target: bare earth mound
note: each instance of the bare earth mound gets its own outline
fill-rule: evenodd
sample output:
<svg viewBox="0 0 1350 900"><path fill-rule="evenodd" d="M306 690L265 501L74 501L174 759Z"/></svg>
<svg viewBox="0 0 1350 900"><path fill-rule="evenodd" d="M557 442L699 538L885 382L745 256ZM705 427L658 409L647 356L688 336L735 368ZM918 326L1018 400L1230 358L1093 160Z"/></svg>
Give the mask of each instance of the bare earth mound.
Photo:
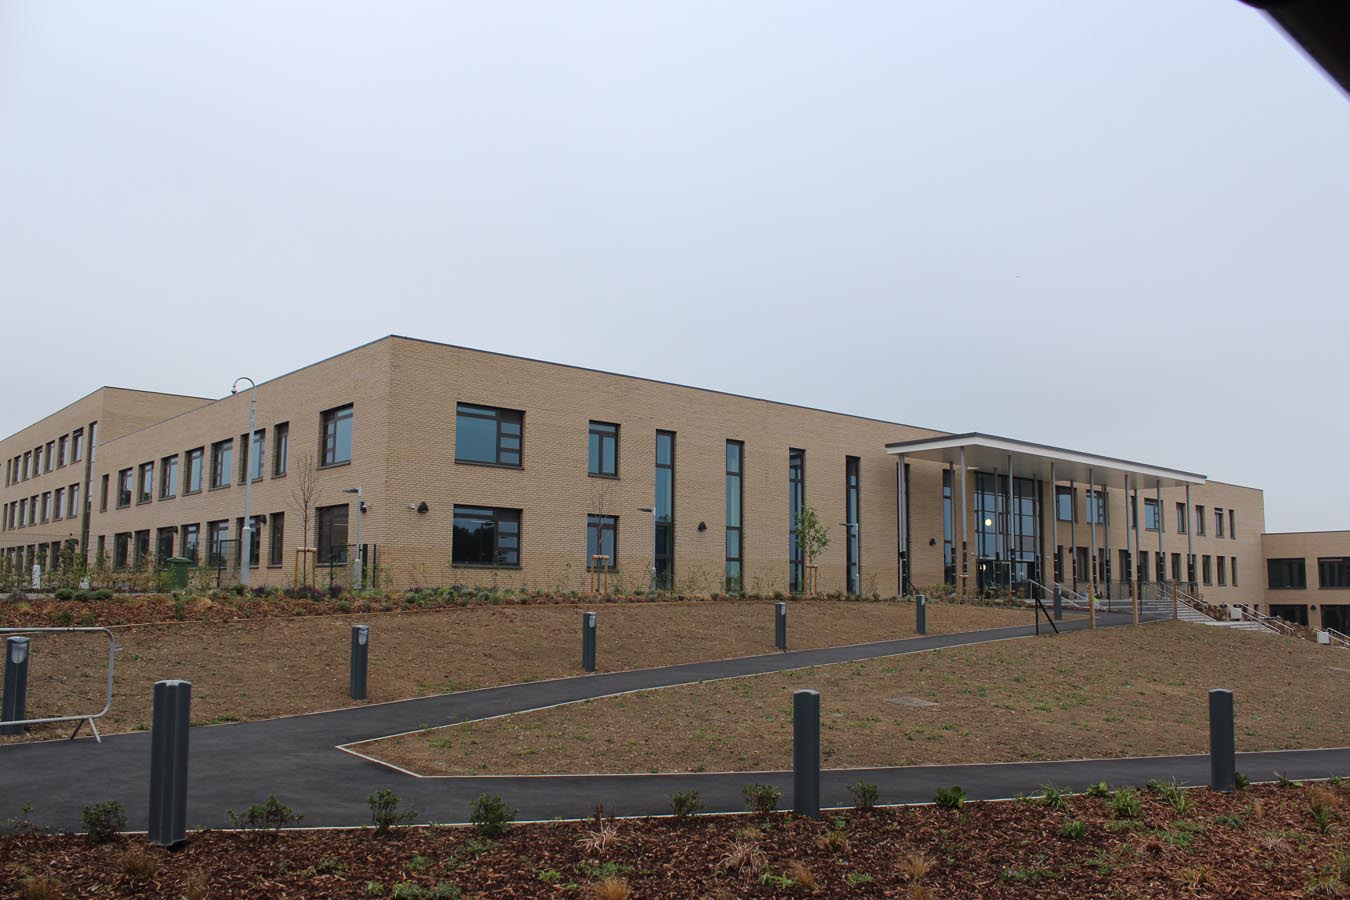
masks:
<svg viewBox="0 0 1350 900"><path fill-rule="evenodd" d="M169 624L114 629L118 645L113 711L98 726L107 733L149 727L152 682L167 677L193 681L193 716L198 723L248 720L351 706L347 693L350 626L358 623L371 625L369 699L378 702L580 673L580 612L585 606L541 605L488 607L344 616ZM599 605L599 669L610 671L773 652L773 603L768 601L705 601ZM102 634L34 635L28 706L30 718L96 711L103 704L107 642ZM803 601L789 603L789 645L795 649L913 637L914 606L905 602ZM1031 623L1029 612L957 604L929 604L929 633L959 632ZM63 737L73 726L36 728L27 739Z"/></svg>
<svg viewBox="0 0 1350 900"><path fill-rule="evenodd" d="M357 750L419 773L438 775L782 770L791 767L791 692L800 688L817 688L822 694L822 756L827 768L1182 754L1208 752L1207 689L1220 686L1235 690L1239 751L1345 746L1350 740L1350 709L1344 699L1350 680L1347 652L1298 640L1196 625L1169 622L1036 639L1022 639L625 695L363 744Z"/></svg>

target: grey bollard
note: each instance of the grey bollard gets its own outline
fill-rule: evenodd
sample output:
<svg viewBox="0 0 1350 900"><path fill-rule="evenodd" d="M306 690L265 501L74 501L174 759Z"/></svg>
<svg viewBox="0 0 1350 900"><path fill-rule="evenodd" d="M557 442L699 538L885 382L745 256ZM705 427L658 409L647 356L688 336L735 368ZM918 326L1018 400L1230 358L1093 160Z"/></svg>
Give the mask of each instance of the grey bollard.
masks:
<svg viewBox="0 0 1350 900"><path fill-rule="evenodd" d="M1054 589L1053 606L1053 612L1055 620L1062 620L1063 616L1062 591L1060 586L1056 585Z"/></svg>
<svg viewBox="0 0 1350 900"><path fill-rule="evenodd" d="M29 637L14 636L7 639L5 648L3 704L0 708L0 721L9 722L21 721L26 718L26 700L30 652ZM2 725L0 729L0 735L15 735L24 733L27 727L23 725Z"/></svg>
<svg viewBox="0 0 1350 900"><path fill-rule="evenodd" d="M820 819L820 698L817 690L796 690L793 695L793 811L798 814Z"/></svg>
<svg viewBox="0 0 1350 900"><path fill-rule="evenodd" d="M1236 788L1235 730L1233 695L1230 689L1211 689L1209 693L1211 789L1232 794Z"/></svg>
<svg viewBox="0 0 1350 900"><path fill-rule="evenodd" d="M916 617L915 631L919 635L926 635L926 596L921 593L916 595L915 605Z"/></svg>
<svg viewBox="0 0 1350 900"><path fill-rule="evenodd" d="M173 847L186 841L188 762L191 682L180 680L164 680L154 684L151 742L151 758L148 837L152 843L164 847Z"/></svg>
<svg viewBox="0 0 1350 900"><path fill-rule="evenodd" d="M583 612L582 635L582 667L585 672L593 674L596 670L596 652L597 614L593 611Z"/></svg>
<svg viewBox="0 0 1350 900"><path fill-rule="evenodd" d="M775 646L777 650L787 651L787 603L779 601L775 605Z"/></svg>
<svg viewBox="0 0 1350 900"><path fill-rule="evenodd" d="M353 625L351 634L349 691L351 699L367 700L368 651L369 647L369 627L364 625Z"/></svg>

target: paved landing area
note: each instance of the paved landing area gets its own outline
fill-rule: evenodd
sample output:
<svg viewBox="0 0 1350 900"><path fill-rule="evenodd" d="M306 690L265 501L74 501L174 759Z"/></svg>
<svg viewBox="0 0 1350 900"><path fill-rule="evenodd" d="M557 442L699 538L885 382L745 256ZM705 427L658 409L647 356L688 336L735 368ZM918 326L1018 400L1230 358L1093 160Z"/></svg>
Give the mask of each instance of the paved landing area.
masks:
<svg viewBox="0 0 1350 900"><path fill-rule="evenodd" d="M484 792L499 793L527 819L587 816L598 802L617 816L668 812L670 792L696 788L710 811L741 811L741 786L751 781L773 782L785 788L784 805L790 805L788 773L418 778L339 750L337 746L426 728L626 692L1025 637L1034 633L1031 625L783 653L513 685L266 721L195 728L191 732L188 827L228 827L227 809L240 810L273 794L305 816L305 826L350 826L370 823L366 797L378 788L389 788L417 805L419 822L464 822L472 799ZM0 746L0 820L19 815L24 804L31 804L30 821L55 830L78 830L83 806L114 798L126 807L131 829L144 829L148 794L149 733L110 735L101 745L90 739ZM883 803L930 801L936 788L959 783L972 799L992 799L1033 792L1047 782L1080 789L1095 781L1141 784L1153 777L1203 785L1209 776L1206 756L826 771L821 796L826 805L848 805L847 785L860 779L878 783ZM1277 772L1299 779L1350 773L1350 749L1240 754L1239 768L1254 780L1273 779ZM1103 614L1098 621L1104 628L1128 624L1128 616ZM1064 630L1086 629L1086 620L1061 622Z"/></svg>

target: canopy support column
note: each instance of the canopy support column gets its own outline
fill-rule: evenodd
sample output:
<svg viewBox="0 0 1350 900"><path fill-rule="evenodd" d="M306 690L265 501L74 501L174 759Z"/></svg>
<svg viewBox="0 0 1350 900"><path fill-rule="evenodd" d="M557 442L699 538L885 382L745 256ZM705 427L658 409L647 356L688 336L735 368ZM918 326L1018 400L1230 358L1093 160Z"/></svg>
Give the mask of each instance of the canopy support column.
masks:
<svg viewBox="0 0 1350 900"><path fill-rule="evenodd" d="M1053 460L1050 465L1050 497L1051 501L1050 508L1051 533L1052 541L1050 546L1051 554L1051 575L1049 579L1051 591L1054 591L1054 586L1058 581L1057 574L1055 570L1056 562L1060 560L1060 554L1058 542L1057 522L1058 518L1057 485L1055 464Z"/></svg>
<svg viewBox="0 0 1350 900"><path fill-rule="evenodd" d="M1187 557L1185 567L1188 595L1194 596L1196 592L1194 586L1194 568L1193 537L1195 526L1193 519L1193 507L1191 501L1191 493L1190 484L1186 485L1186 501L1185 517L1187 524Z"/></svg>
<svg viewBox="0 0 1350 900"><path fill-rule="evenodd" d="M1090 527L1092 556L1089 567L1090 579L1089 614L1090 629L1096 630L1096 614L1098 563L1096 532L1096 528L1100 510L1100 497L1096 496L1095 485L1095 475L1093 470L1089 468L1089 478L1088 497L1093 500L1089 523Z"/></svg>
<svg viewBox="0 0 1350 900"><path fill-rule="evenodd" d="M908 561L906 557L907 535L905 478L905 455L899 454L897 462L897 549L898 571L898 595L905 596L906 588Z"/></svg>
<svg viewBox="0 0 1350 900"><path fill-rule="evenodd" d="M959 452L960 477L961 543L961 554L959 579L959 594L964 597L968 595L968 552L967 477L966 454L963 446Z"/></svg>
<svg viewBox="0 0 1350 900"><path fill-rule="evenodd" d="M1158 574L1158 581L1162 583L1166 574L1166 562L1163 537L1165 524L1161 479L1155 479L1155 484L1158 513L1158 560L1155 569ZM1175 619L1177 616L1177 607L1174 599L1173 610Z"/></svg>
<svg viewBox="0 0 1350 900"><path fill-rule="evenodd" d="M1140 595L1140 560L1142 556L1139 533L1140 508L1137 482L1132 484L1131 476L1126 474L1126 499L1133 512L1133 550L1129 552L1130 570L1129 574L1132 587L1132 624L1139 624L1142 599ZM1130 539L1130 523L1127 519L1127 546Z"/></svg>

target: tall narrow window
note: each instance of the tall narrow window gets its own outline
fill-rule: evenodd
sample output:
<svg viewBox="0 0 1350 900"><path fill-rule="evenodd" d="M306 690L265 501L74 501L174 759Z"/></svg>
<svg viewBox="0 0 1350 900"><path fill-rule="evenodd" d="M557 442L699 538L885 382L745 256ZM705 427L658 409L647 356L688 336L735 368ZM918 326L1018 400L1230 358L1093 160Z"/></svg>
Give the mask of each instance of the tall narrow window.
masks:
<svg viewBox="0 0 1350 900"><path fill-rule="evenodd" d="M1230 568L1231 582L1232 586L1238 586L1238 566L1236 557L1230 557Z"/></svg>
<svg viewBox="0 0 1350 900"><path fill-rule="evenodd" d="M588 570L613 569L617 566L617 540L618 520L616 516L591 514L587 516L587 547L586 566Z"/></svg>
<svg viewBox="0 0 1350 900"><path fill-rule="evenodd" d="M57 488L53 493L53 499L52 518L55 520L61 520L64 516L65 488Z"/></svg>
<svg viewBox="0 0 1350 900"><path fill-rule="evenodd" d="M137 504L152 502L154 491L154 462L142 463L139 469L137 492Z"/></svg>
<svg viewBox="0 0 1350 900"><path fill-rule="evenodd" d="M1216 557L1217 577L1217 582L1219 586L1226 586L1227 580L1227 568L1226 563L1227 561L1225 556L1220 555Z"/></svg>
<svg viewBox="0 0 1350 900"><path fill-rule="evenodd" d="M1231 509L1228 510L1229 532L1229 539L1236 539L1235 510ZM1236 584L1236 579L1234 579L1234 584Z"/></svg>
<svg viewBox="0 0 1350 900"><path fill-rule="evenodd" d="M1176 534L1182 534L1186 533L1186 504L1183 502L1176 502Z"/></svg>
<svg viewBox="0 0 1350 900"><path fill-rule="evenodd" d="M64 467L67 463L68 435L62 435L57 442L57 453L56 464L58 468Z"/></svg>
<svg viewBox="0 0 1350 900"><path fill-rule="evenodd" d="M353 406L349 404L341 407L323 412L321 416L321 432L322 436L321 455L321 465L328 466L351 462L353 431Z"/></svg>
<svg viewBox="0 0 1350 900"><path fill-rule="evenodd" d="M521 542L521 511L517 509L501 509L463 506L455 505L453 513L452 564L465 566L516 567L520 565Z"/></svg>
<svg viewBox="0 0 1350 900"><path fill-rule="evenodd" d="M726 445L725 487L726 527L726 551L725 586L728 593L740 593L744 591L743 574L743 515L742 511L743 491L742 481L744 446L742 441L727 440Z"/></svg>
<svg viewBox="0 0 1350 900"><path fill-rule="evenodd" d="M199 447L185 452L184 494L190 494L200 492L202 487L204 448Z"/></svg>
<svg viewBox="0 0 1350 900"><path fill-rule="evenodd" d="M954 546L953 470L949 468L943 470L943 533L944 583L954 586L956 579L956 572ZM1057 547L1056 565L1063 565ZM1056 580L1063 580L1057 573Z"/></svg>
<svg viewBox="0 0 1350 900"><path fill-rule="evenodd" d="M156 543L156 558L159 565L164 566L168 560L174 556L174 545L178 529L171 526L157 529Z"/></svg>
<svg viewBox="0 0 1350 900"><path fill-rule="evenodd" d="M200 535L200 526L195 523L182 525L181 531L180 552L183 557L191 560L195 566L198 558Z"/></svg>
<svg viewBox="0 0 1350 900"><path fill-rule="evenodd" d="M282 422L273 427L274 446L273 451L272 478L286 476L287 468L289 426L288 422Z"/></svg>
<svg viewBox="0 0 1350 900"><path fill-rule="evenodd" d="M49 473L53 470L55 461L55 440L46 443L44 451L44 474Z"/></svg>
<svg viewBox="0 0 1350 900"><path fill-rule="evenodd" d="M126 468L119 471L118 476L117 501L117 508L123 508L128 506L132 503L133 489L133 469Z"/></svg>
<svg viewBox="0 0 1350 900"><path fill-rule="evenodd" d="M1161 529L1162 521L1162 517L1160 507L1158 501L1153 498L1145 498L1144 503L1144 526L1146 530L1156 532Z"/></svg>
<svg viewBox="0 0 1350 900"><path fill-rule="evenodd" d="M83 454L83 446L84 432L82 428L74 431L71 436L71 462L78 462L82 460Z"/></svg>
<svg viewBox="0 0 1350 900"><path fill-rule="evenodd" d="M674 565L674 521L675 433L667 431L657 431L656 436L656 452L654 514L655 518L654 537L655 582L658 589L668 590L673 587Z"/></svg>
<svg viewBox="0 0 1350 900"><path fill-rule="evenodd" d="M793 448L789 449L789 590L794 593L802 591L805 586L805 562L801 547L796 535L798 519L805 506L805 495L804 450Z"/></svg>
<svg viewBox="0 0 1350 900"><path fill-rule="evenodd" d="M861 593L859 520L860 508L860 459L850 455L846 459L845 520L847 593L856 594Z"/></svg>
<svg viewBox="0 0 1350 900"><path fill-rule="evenodd" d="M1107 524L1107 504L1104 490L1090 489L1086 496L1086 517L1088 522L1103 525Z"/></svg>
<svg viewBox="0 0 1350 900"><path fill-rule="evenodd" d="M618 477L618 455L619 425L610 423L591 421L589 425L588 442L588 474L599 477Z"/></svg>
<svg viewBox="0 0 1350 900"><path fill-rule="evenodd" d="M67 517L73 518L82 513L80 505L80 485L78 483L70 485L68 493L68 510Z"/></svg>
<svg viewBox="0 0 1350 900"><path fill-rule="evenodd" d="M519 411L470 405L460 402L457 406L455 460L461 462L517 467L522 466L523 414Z"/></svg>
<svg viewBox="0 0 1350 900"><path fill-rule="evenodd" d="M1076 489L1070 486L1057 485L1055 489L1056 515L1058 521L1067 522L1075 522Z"/></svg>
<svg viewBox="0 0 1350 900"><path fill-rule="evenodd" d="M150 531L146 529L135 532L134 553L134 561L137 566L148 565L151 549Z"/></svg>
<svg viewBox="0 0 1350 900"><path fill-rule="evenodd" d="M345 565L348 561L348 523L349 509L347 504L321 507L316 510L317 537L317 564L326 566Z"/></svg>
<svg viewBox="0 0 1350 900"><path fill-rule="evenodd" d="M241 439L246 451L242 455L247 458L247 473L241 472L241 476L249 478L256 482L263 479L263 467L265 456L265 431L260 429L254 432L251 441L246 436Z"/></svg>
<svg viewBox="0 0 1350 900"><path fill-rule="evenodd" d="M178 454L161 459L161 474L160 499L169 499L175 497L178 489L179 465L179 459Z"/></svg>
<svg viewBox="0 0 1350 900"><path fill-rule="evenodd" d="M1225 523L1224 512L1222 508L1217 507L1214 509L1215 517L1215 538L1224 538L1224 527Z"/></svg>
<svg viewBox="0 0 1350 900"><path fill-rule="evenodd" d="M1205 535L1205 516L1206 514L1205 507L1201 505L1195 505L1195 531L1196 535L1201 536Z"/></svg>
<svg viewBox="0 0 1350 900"><path fill-rule="evenodd" d="M106 513L108 505L109 487L109 480L110 476L104 473L101 478L100 505L100 513Z"/></svg>
<svg viewBox="0 0 1350 900"><path fill-rule="evenodd" d="M230 565L230 553L229 524L228 520L220 520L207 523L208 555L208 565L215 568L221 568Z"/></svg>
<svg viewBox="0 0 1350 900"><path fill-rule="evenodd" d="M283 565L284 559L284 530L285 514L281 512L271 514L270 520L269 543L269 551L268 566L273 567L279 567Z"/></svg>
<svg viewBox="0 0 1350 900"><path fill-rule="evenodd" d="M230 485L232 460L233 440L229 439L212 444L210 486L211 490L221 488Z"/></svg>
<svg viewBox="0 0 1350 900"><path fill-rule="evenodd" d="M119 570L127 568L130 556L130 547L132 535L128 532L114 534L114 551L113 568Z"/></svg>
<svg viewBox="0 0 1350 900"><path fill-rule="evenodd" d="M1213 581L1212 570L1212 557L1207 553L1202 556L1202 576L1203 584L1207 586L1212 585Z"/></svg>

